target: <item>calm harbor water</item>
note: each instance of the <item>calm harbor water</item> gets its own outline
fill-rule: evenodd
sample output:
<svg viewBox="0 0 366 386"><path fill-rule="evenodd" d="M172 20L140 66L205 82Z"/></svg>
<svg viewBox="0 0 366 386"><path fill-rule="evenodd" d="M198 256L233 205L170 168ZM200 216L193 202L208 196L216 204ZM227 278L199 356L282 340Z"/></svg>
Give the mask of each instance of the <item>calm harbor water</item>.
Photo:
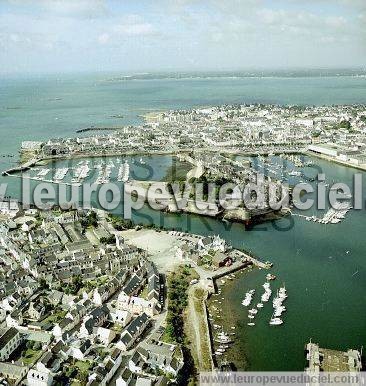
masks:
<svg viewBox="0 0 366 386"><path fill-rule="evenodd" d="M365 261L366 241L364 234L366 227L365 211L351 211L342 223L335 225L316 224L297 217L278 221L260 225L247 232L241 224L230 225L196 216L179 216L160 213L144 208L143 212L134 214L136 221L152 221L167 228L179 228L202 234L219 234L235 247L249 249L259 256L274 263L273 271L278 277L278 284L285 282L289 295L286 304L288 310L284 316L285 325L277 328L269 327L268 322L271 315L270 303L258 314L256 327L250 329L247 325L246 311L240 304L246 291L255 287L260 294L265 275L264 271L254 271L235 280L225 293L227 305L237 324L237 339L251 370L298 370L304 367L304 344L311 338L326 347L343 349L360 347L366 342L366 265ZM0 81L0 155L16 154L21 140L40 140L60 136L74 136L76 129L93 125L114 126L141 122L140 115L149 111L226 103L250 103L255 102L289 104L339 104L366 103L366 80L362 78L341 77L327 78L266 78L167 80L149 80L118 82L105 81L109 76L68 77L38 79L4 79ZM323 161L316 161L330 180L351 183L355 170ZM161 173L170 165L172 159L153 157L146 161ZM2 177L1 182L9 182L8 194L19 197L20 179ZM0 168L4 169L16 161L17 155L13 158L0 156ZM122 119L111 116L124 115Z"/></svg>

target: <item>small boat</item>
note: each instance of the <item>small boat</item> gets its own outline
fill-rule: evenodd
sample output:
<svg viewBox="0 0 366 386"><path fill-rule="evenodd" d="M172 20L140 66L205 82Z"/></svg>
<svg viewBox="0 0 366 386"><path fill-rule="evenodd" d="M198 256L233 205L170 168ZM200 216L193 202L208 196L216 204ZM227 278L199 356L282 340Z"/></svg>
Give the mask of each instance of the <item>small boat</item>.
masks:
<svg viewBox="0 0 366 386"><path fill-rule="evenodd" d="M253 322L251 322L246 324L249 326L255 326L255 323Z"/></svg>
<svg viewBox="0 0 366 386"><path fill-rule="evenodd" d="M277 279L276 278L276 276L272 274L268 273L266 276L266 278L268 281L273 280Z"/></svg>
<svg viewBox="0 0 366 386"><path fill-rule="evenodd" d="M271 326L282 325L283 323L282 319L281 319L277 317L273 318L272 318L269 323Z"/></svg>
<svg viewBox="0 0 366 386"><path fill-rule="evenodd" d="M257 306L257 308L263 308L264 304L263 306L263 303L258 303Z"/></svg>
<svg viewBox="0 0 366 386"><path fill-rule="evenodd" d="M275 317L275 311L272 315L272 316L269 322L269 325L272 326L282 325L283 323L282 319L278 318L280 317Z"/></svg>

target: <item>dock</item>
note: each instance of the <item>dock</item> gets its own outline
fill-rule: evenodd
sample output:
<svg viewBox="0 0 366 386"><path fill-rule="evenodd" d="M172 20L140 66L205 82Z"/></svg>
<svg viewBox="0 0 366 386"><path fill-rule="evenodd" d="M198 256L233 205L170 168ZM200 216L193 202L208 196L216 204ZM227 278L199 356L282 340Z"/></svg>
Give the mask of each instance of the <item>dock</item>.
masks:
<svg viewBox="0 0 366 386"><path fill-rule="evenodd" d="M33 158L28 161L20 165L9 169L2 172L2 175L5 176L9 176L9 175L17 173L28 170L33 166L42 160L41 158Z"/></svg>

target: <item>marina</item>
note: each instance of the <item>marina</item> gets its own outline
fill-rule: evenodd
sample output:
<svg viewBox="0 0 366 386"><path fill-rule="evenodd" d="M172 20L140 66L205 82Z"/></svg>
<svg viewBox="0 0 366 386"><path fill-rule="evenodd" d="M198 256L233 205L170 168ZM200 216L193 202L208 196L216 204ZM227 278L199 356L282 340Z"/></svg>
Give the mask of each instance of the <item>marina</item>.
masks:
<svg viewBox="0 0 366 386"><path fill-rule="evenodd" d="M227 286L235 278L229 275L226 281L221 280L220 285L216 293L209 302L209 312L208 316L212 331L213 341L213 354L216 359L217 366L220 367L220 363L231 357L233 349L235 353L237 335L236 326L225 323L221 317L227 296L223 294ZM272 291L270 282L276 279L275 275L269 272L266 276L266 282L260 286L264 289L264 293L258 295L260 300L256 301L256 294L258 290L254 288L247 291L241 301L241 306L247 309L246 319L247 318L246 326L250 329L255 328L258 323L262 324L268 313L269 305L266 307L272 295ZM276 291L276 296L273 298L271 316L266 323L272 328L276 326L280 326L284 325L283 314L286 310L284 303L288 296L285 285L281 285ZM239 277L245 277L250 274L252 268L242 270L238 272Z"/></svg>
<svg viewBox="0 0 366 386"><path fill-rule="evenodd" d="M81 185L81 184L85 179L85 178L89 176L90 170L89 165L89 161L84 161L86 162L81 162L79 166L75 168L73 177L71 180L71 182L72 184Z"/></svg>
<svg viewBox="0 0 366 386"><path fill-rule="evenodd" d="M130 163L126 158L123 163L119 157L110 157L107 159L94 160L87 159L79 161L76 164L72 163L71 164L61 160L56 162L51 166L40 166L37 164L19 173L11 174L15 177L21 177L45 182L49 182L73 186L80 186L84 182L95 183L100 186L111 181L128 182L130 177ZM135 170L142 164L136 163L134 167Z"/></svg>
<svg viewBox="0 0 366 386"><path fill-rule="evenodd" d="M342 222L346 217L347 213L352 209L352 205L348 202L336 202L333 208L331 208L325 213L323 217L318 217L314 215L312 216L307 216L296 213L294 213L291 215L302 217L307 221L311 221L317 223L326 225L331 224L338 224Z"/></svg>

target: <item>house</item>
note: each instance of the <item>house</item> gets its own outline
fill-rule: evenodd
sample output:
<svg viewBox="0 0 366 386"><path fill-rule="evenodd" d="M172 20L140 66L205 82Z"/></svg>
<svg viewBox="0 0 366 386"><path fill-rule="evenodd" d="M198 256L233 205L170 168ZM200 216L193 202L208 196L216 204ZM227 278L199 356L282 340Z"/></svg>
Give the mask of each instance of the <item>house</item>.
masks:
<svg viewBox="0 0 366 386"><path fill-rule="evenodd" d="M121 293L117 301L117 307L123 310L126 310L133 314L140 314L145 313L151 317L157 314L161 311L161 306L159 302L155 299L151 300L147 300L142 298L133 296L131 297L124 295Z"/></svg>
<svg viewBox="0 0 366 386"><path fill-rule="evenodd" d="M4 384L5 385L15 384L18 381L27 375L27 370L29 369L25 366L20 366L15 364L7 363L0 363L0 380L4 379L6 380Z"/></svg>
<svg viewBox="0 0 366 386"><path fill-rule="evenodd" d="M125 310L123 310L116 308L110 304L106 304L109 310L109 320L114 323L118 324L124 327L130 322L132 317L130 312Z"/></svg>
<svg viewBox="0 0 366 386"><path fill-rule="evenodd" d="M16 310L10 314L9 313L6 317L6 323L7 327L18 327L22 325L23 321L23 315L21 310Z"/></svg>
<svg viewBox="0 0 366 386"><path fill-rule="evenodd" d="M94 290L93 299L93 301L95 304L100 306L107 301L112 294L114 294L119 287L119 281L115 278L111 280L106 284Z"/></svg>
<svg viewBox="0 0 366 386"><path fill-rule="evenodd" d="M151 386L152 384L152 380L148 378L140 377L138 377L135 384L137 386Z"/></svg>
<svg viewBox="0 0 366 386"><path fill-rule="evenodd" d="M53 335L57 338L61 338L65 333L71 330L74 326L73 320L69 318L64 318L58 323L56 323L52 331Z"/></svg>
<svg viewBox="0 0 366 386"><path fill-rule="evenodd" d="M86 354L90 351L91 347L91 343L90 339L87 339L83 341L75 341L70 348L68 354L72 357L78 360L85 360Z"/></svg>
<svg viewBox="0 0 366 386"><path fill-rule="evenodd" d="M121 294L129 296L133 296L135 295L141 290L145 283L145 279L134 273L123 288L121 292Z"/></svg>
<svg viewBox="0 0 366 386"><path fill-rule="evenodd" d="M110 329L105 328L101 327L98 327L94 329L94 333L98 339L103 345L107 346L113 341L116 336L116 332Z"/></svg>
<svg viewBox="0 0 366 386"><path fill-rule="evenodd" d="M6 316L6 311L4 309L0 308L0 322L1 324L4 320L5 322Z"/></svg>
<svg viewBox="0 0 366 386"><path fill-rule="evenodd" d="M80 331L80 336L85 337L87 337L93 334L95 326L96 327L102 326L106 321L107 321L109 313L108 308L105 306L101 306L103 307L98 307L93 310L90 314L84 317L84 320L81 326Z"/></svg>
<svg viewBox="0 0 366 386"><path fill-rule="evenodd" d="M28 386L51 386L53 381L53 378L52 374L42 363L38 362L35 369L30 369L27 375L27 382Z"/></svg>
<svg viewBox="0 0 366 386"><path fill-rule="evenodd" d="M50 303L51 304L55 306L61 303L62 302L63 292L57 290L53 290L47 295Z"/></svg>
<svg viewBox="0 0 366 386"><path fill-rule="evenodd" d="M21 343L22 339L21 335L17 329L13 327L9 327L11 328L8 328L4 331L0 332L0 361L6 361L10 356L18 347Z"/></svg>
<svg viewBox="0 0 366 386"><path fill-rule="evenodd" d="M221 252L226 252L228 247L227 246L225 240L220 238L219 236L213 236L215 237L210 237L200 238L197 243L196 248L201 254L206 253L210 250L212 250L216 252L220 251Z"/></svg>
<svg viewBox="0 0 366 386"><path fill-rule="evenodd" d="M212 265L217 268L223 267L226 266L231 266L233 263L233 259L230 257L221 252L216 252L212 258Z"/></svg>
<svg viewBox="0 0 366 386"><path fill-rule="evenodd" d="M53 356L61 361L64 360L66 360L68 357L68 352L69 350L62 340L59 340L50 350Z"/></svg>
<svg viewBox="0 0 366 386"><path fill-rule="evenodd" d="M42 369L44 369L52 372L55 373L59 370L61 364L62 358L59 358L55 353L50 350L49 350L45 353L44 353L42 357L38 363L42 365Z"/></svg>
<svg viewBox="0 0 366 386"><path fill-rule="evenodd" d="M36 321L40 321L45 314L45 307L43 303L39 301L38 303L31 302L29 307L28 310L28 315L30 320Z"/></svg>
<svg viewBox="0 0 366 386"><path fill-rule="evenodd" d="M146 366L146 362L144 358L148 358L148 354L143 348L139 349L140 350L136 350L129 360L128 365L129 368L131 372L136 373L142 373L144 366Z"/></svg>
<svg viewBox="0 0 366 386"><path fill-rule="evenodd" d="M116 382L116 386L127 386L131 385L133 377L133 375L131 371L126 367L122 372L120 376L120 377L117 378Z"/></svg>
<svg viewBox="0 0 366 386"><path fill-rule="evenodd" d="M106 358L106 359L103 363L98 365L94 370L92 374L89 378L87 385L92 386L104 386L108 385L118 369L121 365L123 357L121 352L119 349L115 349L110 356Z"/></svg>
<svg viewBox="0 0 366 386"><path fill-rule="evenodd" d="M127 351L131 347L147 328L149 324L149 318L147 314L143 313L143 314L134 319L125 329L122 333L120 339L115 346L123 351Z"/></svg>
<svg viewBox="0 0 366 386"><path fill-rule="evenodd" d="M159 273L156 267L153 263L149 262L147 263L148 273L147 271L148 284L148 300L152 300L154 299L158 301L159 301L160 293L160 285L161 285Z"/></svg>
<svg viewBox="0 0 366 386"><path fill-rule="evenodd" d="M38 284L36 281L29 278L25 279L27 280L23 280L19 282L18 283L18 293L22 296L30 297L36 290L38 288Z"/></svg>
<svg viewBox="0 0 366 386"><path fill-rule="evenodd" d="M151 368L155 369L159 369L166 373L168 373L175 377L176 377L179 371L183 366L183 356L181 350L178 346L159 341L153 341L148 343L146 342L142 342L138 350L140 355L143 359Z"/></svg>
<svg viewBox="0 0 366 386"><path fill-rule="evenodd" d="M9 311L11 312L19 306L21 302L21 296L16 292L13 293L2 300L1 308L6 309L4 310Z"/></svg>

